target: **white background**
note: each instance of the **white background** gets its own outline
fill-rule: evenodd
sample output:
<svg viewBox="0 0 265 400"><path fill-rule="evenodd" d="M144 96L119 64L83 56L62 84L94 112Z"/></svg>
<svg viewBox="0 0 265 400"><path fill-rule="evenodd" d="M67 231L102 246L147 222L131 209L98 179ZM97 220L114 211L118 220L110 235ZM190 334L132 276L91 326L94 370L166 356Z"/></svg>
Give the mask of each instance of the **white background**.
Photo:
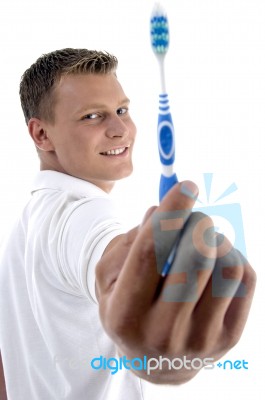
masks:
<svg viewBox="0 0 265 400"><path fill-rule="evenodd" d="M167 89L169 93L176 134L176 170L180 180L191 179L198 183L201 191L200 199L207 205L203 181L203 173L214 172L213 185L210 200L218 197L231 183L236 182L238 190L223 200L223 203L239 202L242 209L248 258L257 271L259 283L250 317L241 341L224 359L246 359L249 363L249 370L220 371L202 371L193 381L180 387L169 388L147 385L147 399L222 399L226 398L255 399L264 398L264 340L265 332L263 326L264 308L264 176L265 94L265 0L161 0L169 17L171 38L170 47L166 60ZM113 194L117 200L129 227L139 223L146 208L157 203L157 196L160 168L156 145L157 102L159 87L157 64L149 44L149 20L154 0L85 0L65 1L53 0L9 0L0 4L1 71L0 78L1 131L0 136L1 205L0 226L0 241L4 238L13 219L27 199L30 183L38 168L38 160L27 132L19 102L18 91L20 76L42 53L65 47L82 47L112 51L119 59L118 76L132 102L131 112L138 127L138 137L134 155L135 171L132 177L117 184Z"/></svg>

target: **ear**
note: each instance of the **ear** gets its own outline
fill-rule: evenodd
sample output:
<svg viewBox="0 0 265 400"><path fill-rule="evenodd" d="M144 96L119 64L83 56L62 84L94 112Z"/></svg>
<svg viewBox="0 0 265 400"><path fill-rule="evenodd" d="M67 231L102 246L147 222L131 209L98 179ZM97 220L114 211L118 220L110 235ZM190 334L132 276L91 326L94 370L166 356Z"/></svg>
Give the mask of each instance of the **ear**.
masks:
<svg viewBox="0 0 265 400"><path fill-rule="evenodd" d="M44 122L37 118L31 118L28 123L28 130L30 134L30 135L34 142L37 148L46 152L50 151L54 151L54 146L47 134L47 130L45 126Z"/></svg>

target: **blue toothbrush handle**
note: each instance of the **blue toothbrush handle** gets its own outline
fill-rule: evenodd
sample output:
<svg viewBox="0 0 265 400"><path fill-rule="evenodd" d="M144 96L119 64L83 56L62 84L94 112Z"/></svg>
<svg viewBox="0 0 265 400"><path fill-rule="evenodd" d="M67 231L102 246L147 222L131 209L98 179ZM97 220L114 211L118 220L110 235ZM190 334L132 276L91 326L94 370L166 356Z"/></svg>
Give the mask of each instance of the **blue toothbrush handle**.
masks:
<svg viewBox="0 0 265 400"><path fill-rule="evenodd" d="M173 167L175 159L175 149L174 128L167 94L160 94L159 99L159 105L158 128L157 132L158 134L158 144L160 159L162 166L162 172L160 180L159 194L159 198L160 202L166 194L178 181L176 173L173 171ZM171 251L163 267L161 275L164 277L169 273L170 269L175 257L176 253L176 247L174 246Z"/></svg>
<svg viewBox="0 0 265 400"><path fill-rule="evenodd" d="M160 159L162 166L162 172L160 180L159 197L160 202L171 187L178 182L177 177L173 169L174 162L175 158L175 151L174 128L172 118L170 111L168 96L167 94L160 94L159 99L159 105L158 126L157 130L158 138L158 147Z"/></svg>
<svg viewBox="0 0 265 400"><path fill-rule="evenodd" d="M178 181L176 174L177 173L172 173L174 174L168 177L162 174L161 175L160 179L159 192L159 198L160 202L166 194Z"/></svg>

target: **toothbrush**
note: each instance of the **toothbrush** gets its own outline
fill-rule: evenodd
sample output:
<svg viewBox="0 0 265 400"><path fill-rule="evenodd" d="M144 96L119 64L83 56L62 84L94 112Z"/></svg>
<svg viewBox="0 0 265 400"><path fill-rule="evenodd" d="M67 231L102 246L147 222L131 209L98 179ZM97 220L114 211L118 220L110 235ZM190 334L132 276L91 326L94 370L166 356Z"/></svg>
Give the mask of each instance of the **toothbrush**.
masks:
<svg viewBox="0 0 265 400"><path fill-rule="evenodd" d="M151 44L154 53L158 61L160 73L161 88L161 92L159 96L159 109L157 133L158 141L158 147L162 170L159 189L159 200L160 202L173 185L179 182L173 168L175 157L175 146L174 129L166 87L164 61L169 45L169 31L167 15L160 4L156 3L151 16L150 27ZM174 260L176 253L176 247L173 247L166 262L163 267L161 275L165 277L168 273Z"/></svg>
<svg viewBox="0 0 265 400"><path fill-rule="evenodd" d="M153 10L151 18L151 42L153 51L157 58L160 70L161 92L159 96L159 109L157 133L158 135L158 146L162 170L160 181L159 196L160 202L171 187L178 182L177 177L173 169L173 166L175 158L174 128L169 105L168 95L166 91L165 74L164 61L169 45L169 35L168 20L165 12L160 4L156 3Z"/></svg>

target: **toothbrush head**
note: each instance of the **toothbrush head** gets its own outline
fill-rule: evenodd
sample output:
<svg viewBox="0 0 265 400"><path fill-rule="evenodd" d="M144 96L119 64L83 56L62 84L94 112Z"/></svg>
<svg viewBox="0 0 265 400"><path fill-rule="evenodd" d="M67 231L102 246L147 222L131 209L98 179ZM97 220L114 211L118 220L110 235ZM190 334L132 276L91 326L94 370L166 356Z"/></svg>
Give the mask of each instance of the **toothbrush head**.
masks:
<svg viewBox="0 0 265 400"><path fill-rule="evenodd" d="M167 52L169 45L169 34L168 19L165 11L160 4L156 3L151 16L150 27L151 42L152 48L155 54L159 55L163 55Z"/></svg>

